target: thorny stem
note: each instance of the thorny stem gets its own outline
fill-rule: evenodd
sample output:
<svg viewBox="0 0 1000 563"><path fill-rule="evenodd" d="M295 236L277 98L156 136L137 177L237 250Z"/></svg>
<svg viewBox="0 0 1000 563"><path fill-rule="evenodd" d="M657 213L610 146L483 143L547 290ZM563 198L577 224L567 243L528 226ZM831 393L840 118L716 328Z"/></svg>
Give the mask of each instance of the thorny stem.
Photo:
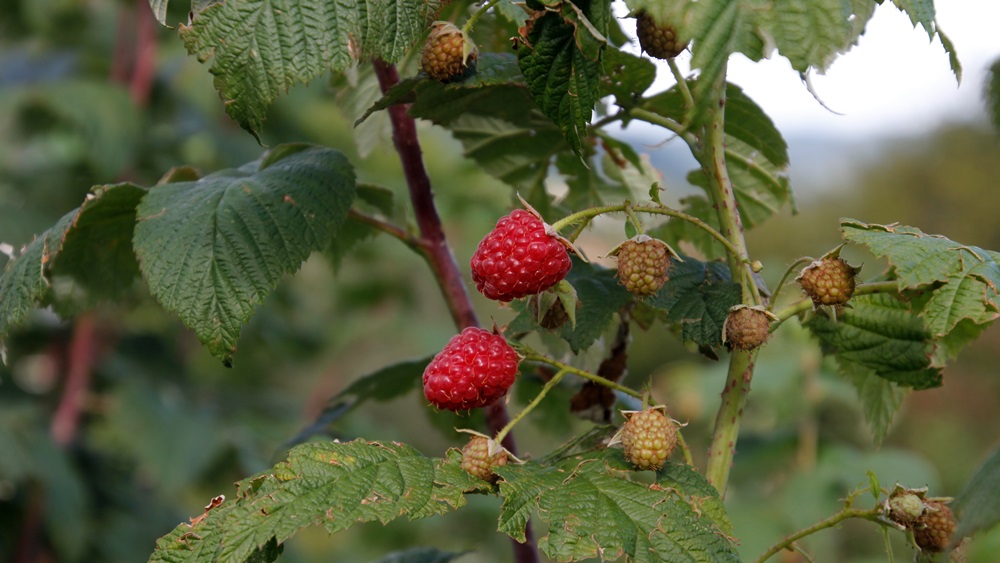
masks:
<svg viewBox="0 0 1000 563"><path fill-rule="evenodd" d="M387 108L392 126L394 144L401 161L419 231L425 247L425 256L442 291L456 326L460 328L480 326L463 279L444 233L442 225L434 200L430 180L423 162L415 121L408 113L408 104L397 104ZM525 543L512 540L516 563L537 563L540 559L531 523L525 525ZM496 401L485 409L486 422L491 433L500 432L510 421L504 401ZM396 66L375 58L373 65L383 95L400 80ZM512 434L508 434L501 443L512 455L517 456L517 448Z"/></svg>
<svg viewBox="0 0 1000 563"><path fill-rule="evenodd" d="M846 507L836 514L809 527L788 536L770 548L755 561L758 563L762 563L784 549L797 549L794 542L819 531L836 526L842 521L854 518L868 520L882 524L880 517L880 510L876 508L865 510Z"/></svg>
<svg viewBox="0 0 1000 563"><path fill-rule="evenodd" d="M552 377L548 380L540 391L532 401L521 411L503 428L498 432L494 438L497 441L502 441L515 425L519 422L529 413L540 404L549 391L557 385L568 372L567 370L561 369Z"/></svg>
<svg viewBox="0 0 1000 563"><path fill-rule="evenodd" d="M553 228L558 232L567 226L577 222L585 223L600 215L609 213L624 212L630 209L635 212L663 215L686 221L700 228L717 240L730 252L736 252L737 248L720 233L699 218L663 205L651 204L636 205L630 204L613 205L593 207L568 215L552 224Z"/></svg>
<svg viewBox="0 0 1000 563"><path fill-rule="evenodd" d="M485 13L496 4L497 4L499 0L489 0L482 5L464 24L461 29L462 32L467 34L473 27L476 21Z"/></svg>

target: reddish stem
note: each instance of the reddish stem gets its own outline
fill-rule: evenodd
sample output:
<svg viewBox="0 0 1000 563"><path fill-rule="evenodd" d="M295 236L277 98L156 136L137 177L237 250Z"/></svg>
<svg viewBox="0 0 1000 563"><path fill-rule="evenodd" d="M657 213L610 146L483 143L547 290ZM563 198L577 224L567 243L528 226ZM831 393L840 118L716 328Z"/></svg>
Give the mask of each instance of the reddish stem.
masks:
<svg viewBox="0 0 1000 563"><path fill-rule="evenodd" d="M93 367L99 355L98 333L93 313L86 313L77 320L69 347L68 370L62 396L53 417L50 430L53 441L62 448L68 446L76 437L80 415Z"/></svg>
<svg viewBox="0 0 1000 563"><path fill-rule="evenodd" d="M155 19L148 1L140 1L135 12L135 21L136 29L134 64L129 85L132 99L137 106L143 107L148 103L156 66L156 32Z"/></svg>
<svg viewBox="0 0 1000 563"><path fill-rule="evenodd" d="M454 321L459 328L480 326L465 284L443 230L441 220L435 205L430 179L423 162L415 121L407 112L409 106L405 103L389 106L388 111L392 125L394 145L400 157L424 248L424 254L440 286ZM534 563L540 561L532 528L529 521L525 528L526 543L513 542L515 559L519 563ZM499 432L510 421L505 405L501 400L485 408L486 422L492 434ZM377 59L372 62L383 94L399 82L399 73L394 65ZM502 444L513 454L518 455L512 434L508 433Z"/></svg>

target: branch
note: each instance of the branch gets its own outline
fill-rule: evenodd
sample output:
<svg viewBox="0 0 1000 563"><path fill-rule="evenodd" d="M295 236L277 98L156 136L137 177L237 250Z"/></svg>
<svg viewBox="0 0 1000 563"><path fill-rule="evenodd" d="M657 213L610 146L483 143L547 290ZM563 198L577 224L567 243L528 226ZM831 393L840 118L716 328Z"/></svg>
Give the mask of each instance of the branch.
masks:
<svg viewBox="0 0 1000 563"><path fill-rule="evenodd" d="M76 437L83 403L93 369L98 358L100 344L93 312L82 315L76 322L69 347L68 362L68 371L62 395L53 417L50 430L53 441L61 447L67 447Z"/></svg>
<svg viewBox="0 0 1000 563"><path fill-rule="evenodd" d="M877 508L866 510L849 508L845 508L844 510L818 523L788 536L773 546L769 549L757 559L757 563L762 563L779 552L785 549L796 549L795 542L807 536L828 528L835 526L845 520L855 518L863 519L882 524L879 518L880 512Z"/></svg>
<svg viewBox="0 0 1000 563"><path fill-rule="evenodd" d="M421 237L426 249L424 254L438 282L455 323L460 328L480 326L463 279L444 233L441 221L435 205L430 180L422 159L422 153L417 134L415 121L407 112L409 104L398 104L387 108L392 125L394 145L400 157ZM525 527L525 543L512 542L516 563L537 563L540 559L530 521ZM510 421L505 404L501 399L485 408L486 421L491 433L495 434L508 425ZM373 65L383 94L399 82L399 73L394 65L375 59ZM512 434L507 434L502 443L507 450L517 457L517 448Z"/></svg>

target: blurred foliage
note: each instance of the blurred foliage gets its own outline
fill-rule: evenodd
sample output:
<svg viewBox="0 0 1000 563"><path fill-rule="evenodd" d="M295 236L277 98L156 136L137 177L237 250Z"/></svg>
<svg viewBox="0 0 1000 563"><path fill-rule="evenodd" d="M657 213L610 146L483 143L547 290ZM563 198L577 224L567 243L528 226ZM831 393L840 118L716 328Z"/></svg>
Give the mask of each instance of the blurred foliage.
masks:
<svg viewBox="0 0 1000 563"><path fill-rule="evenodd" d="M74 323L40 310L7 341L0 382L0 561L138 561L147 559L156 540L245 476L270 468L290 440L322 414L327 401L360 377L397 362L428 357L454 332L442 300L423 261L393 239L360 236L352 253L340 256L315 255L261 305L240 338L241 355L228 370L139 288L118 303L106 303ZM170 169L187 164L205 173L254 160L262 148L225 115L207 70L186 54L175 32L136 18L151 18L145 3L104 0L0 0L0 221L0 241L20 247L81 203L90 186L122 181L152 184ZM872 449L852 386L822 359L808 335L790 322L761 355L727 503L742 556L753 557L784 535L834 512L847 491L866 483L865 471L874 470L883 484L929 485L934 494L956 494L996 444L1000 418L1000 382L994 373L1000 332L995 326L948 368L943 388L911 394L881 449ZM750 233L750 252L766 264L765 276L773 285L785 265L800 255L819 255L839 243L837 218L848 215L872 223L900 222L988 248L1000 248L994 197L1000 170L1000 138L982 126L953 124L920 139L879 140L877 153L859 150L850 185L824 186L823 195L802 204L800 215L774 219ZM395 153L374 148L390 146L382 113L353 130L352 123L379 95L370 72L360 68L337 80L296 87L269 110L264 144L306 140L340 149L358 166L359 181L379 185L405 200L405 187ZM418 544L461 553L461 562L510 560L507 538L496 532L497 499L472 496L461 512L416 523L364 524L330 538L321 530L306 530L286 546L282 561L370 561ZM651 387L688 426L684 431L698 464L703 465L724 367L687 351L678 338L661 326L633 333L627 382ZM421 130L425 158L457 257L469 256L480 235L512 201L512 190L461 157L462 145L443 130L425 123ZM434 458L463 440L452 427L482 427L479 417L457 419L433 414L416 391L359 408L316 430L342 439L402 440ZM876 561L885 558L881 535L872 525L847 525L808 539L804 545L831 561ZM569 433L592 425L566 415L566 401L550 401L517 435L526 454L550 451ZM73 344L89 338L97 354L83 394L70 394L68 375L80 357ZM994 562L1000 543L997 530L977 539L967 552L970 561ZM507 39L486 18L477 29L477 43L501 48ZM502 324L515 317L476 297L483 312ZM173 23L186 20L185 2L172 2L166 20ZM534 394L515 388L510 408L520 409ZM581 359L596 368L608 338ZM867 275L877 275L881 264L858 253ZM908 553L900 534L892 535L897 557ZM520 386L538 388L537 374L526 374ZM75 411L68 433L60 416ZM469 3L456 1L449 9L458 14Z"/></svg>

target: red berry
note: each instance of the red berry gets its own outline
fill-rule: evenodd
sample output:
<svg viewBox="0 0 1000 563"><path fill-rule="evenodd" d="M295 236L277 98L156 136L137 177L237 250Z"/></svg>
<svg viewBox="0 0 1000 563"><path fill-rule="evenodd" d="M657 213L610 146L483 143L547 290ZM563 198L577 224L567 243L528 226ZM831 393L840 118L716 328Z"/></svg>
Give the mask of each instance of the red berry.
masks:
<svg viewBox="0 0 1000 563"><path fill-rule="evenodd" d="M912 526L915 542L924 551L935 553L945 551L951 544L951 538L957 526L957 522L951 510L945 503L938 501L928 501L925 505L924 513Z"/></svg>
<svg viewBox="0 0 1000 563"><path fill-rule="evenodd" d="M660 470L672 452L677 442L677 428L674 422L659 409L652 408L631 414L623 427L621 434L621 441L626 459L637 468L643 470Z"/></svg>
<svg viewBox="0 0 1000 563"><path fill-rule="evenodd" d="M508 460L506 451L500 448L491 456L489 452L490 440L481 436L473 436L469 442L463 447L461 467L468 473L473 476L486 481L495 482L498 476L493 472L493 468L506 465Z"/></svg>
<svg viewBox="0 0 1000 563"><path fill-rule="evenodd" d="M483 329L470 327L453 337L440 353L434 357L423 373L424 396L438 408L456 411L482 407L490 404L504 395L513 383L518 370L519 356L503 337Z"/></svg>
<svg viewBox="0 0 1000 563"><path fill-rule="evenodd" d="M467 36L457 27L449 22L435 22L421 54L421 68L430 76L436 80L443 82L448 82L462 77L468 68L474 66L477 58L477 51L475 46Z"/></svg>
<svg viewBox="0 0 1000 563"><path fill-rule="evenodd" d="M851 266L844 260L838 257L829 257L815 261L801 271L797 279L806 295L811 298L816 306L825 305L837 306L845 304L853 295L856 284L855 278L859 269Z"/></svg>
<svg viewBox="0 0 1000 563"><path fill-rule="evenodd" d="M478 290L488 298L506 302L517 298L540 293L554 286L565 277L572 265L567 249L557 237L547 232L545 222L527 210L515 210L511 214L500 219L493 230L480 242L471 260L472 276Z"/></svg>

